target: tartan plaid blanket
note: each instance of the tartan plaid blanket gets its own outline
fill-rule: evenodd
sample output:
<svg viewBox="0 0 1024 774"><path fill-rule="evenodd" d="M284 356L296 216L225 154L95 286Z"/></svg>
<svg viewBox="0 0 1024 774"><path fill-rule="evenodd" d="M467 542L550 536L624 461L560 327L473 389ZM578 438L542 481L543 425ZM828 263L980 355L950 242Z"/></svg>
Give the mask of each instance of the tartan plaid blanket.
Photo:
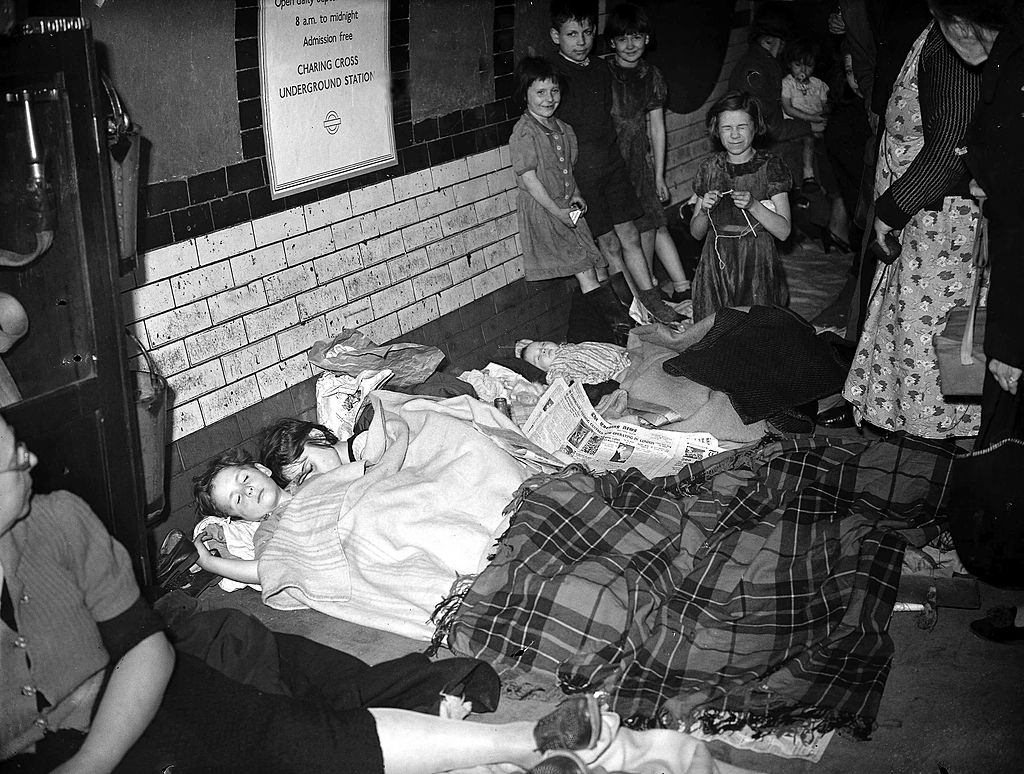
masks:
<svg viewBox="0 0 1024 774"><path fill-rule="evenodd" d="M455 653L492 662L505 680L554 678L563 692L607 691L613 708L633 727L701 728L711 734L749 724L756 733L843 728L864 739L870 732L891 663L893 644L886 631L897 593L904 546L925 544L941 532L939 513L954 444L895 435L884 441L854 444L821 437L769 441L757 447L723 453L694 464L676 476L649 480L634 469L593 476L579 465L526 481L513 502L514 516L489 566L474 580L454 614L438 630Z"/></svg>

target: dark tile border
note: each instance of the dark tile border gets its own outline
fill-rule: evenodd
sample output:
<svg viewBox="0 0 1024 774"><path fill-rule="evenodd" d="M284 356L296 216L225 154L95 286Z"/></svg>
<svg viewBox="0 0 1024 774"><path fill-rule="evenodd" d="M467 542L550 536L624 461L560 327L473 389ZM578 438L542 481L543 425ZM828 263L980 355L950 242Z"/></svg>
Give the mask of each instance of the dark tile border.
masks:
<svg viewBox="0 0 1024 774"><path fill-rule="evenodd" d="M142 190L138 242L143 252L278 212L487 150L506 143L518 116L512 104L515 0L496 0L494 7L493 69L496 100L412 124L409 91L409 0L393 0L390 4L390 27L393 115L398 161L396 166L273 201L270 197L262 122L258 52L258 7L255 0L236 0L235 30L236 81L243 162L180 179L151 184Z"/></svg>

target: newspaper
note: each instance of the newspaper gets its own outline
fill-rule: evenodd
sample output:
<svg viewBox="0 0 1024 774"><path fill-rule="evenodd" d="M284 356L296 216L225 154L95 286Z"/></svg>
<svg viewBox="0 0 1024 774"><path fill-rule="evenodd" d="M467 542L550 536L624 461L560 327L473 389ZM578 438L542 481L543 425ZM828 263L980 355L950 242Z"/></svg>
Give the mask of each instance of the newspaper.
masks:
<svg viewBox="0 0 1024 774"><path fill-rule="evenodd" d="M559 457L567 456L573 461L583 463L595 471L621 470L635 467L648 477L675 475L686 465L722 451L717 439L709 433L690 433L666 431L632 424L608 422L593 408L580 383L569 384L559 377L541 397L523 428L525 435L544 450Z"/></svg>

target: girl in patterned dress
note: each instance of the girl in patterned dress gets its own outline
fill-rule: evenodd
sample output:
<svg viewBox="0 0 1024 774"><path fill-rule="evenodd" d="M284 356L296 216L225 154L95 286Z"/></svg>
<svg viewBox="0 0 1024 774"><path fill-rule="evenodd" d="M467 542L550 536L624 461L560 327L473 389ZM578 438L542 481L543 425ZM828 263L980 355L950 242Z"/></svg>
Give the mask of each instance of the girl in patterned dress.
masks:
<svg viewBox="0 0 1024 774"><path fill-rule="evenodd" d="M745 92L729 92L710 108L706 120L708 131L725 150L702 161L693 184L694 193L700 198L690 222L691 235L698 240L706 238L693 283L693 320L698 321L727 306L766 305L786 305L788 293L776 243L788 238L791 228L788 192L791 187L791 176L784 162L776 155L752 148L754 139L765 131L758 100Z"/></svg>

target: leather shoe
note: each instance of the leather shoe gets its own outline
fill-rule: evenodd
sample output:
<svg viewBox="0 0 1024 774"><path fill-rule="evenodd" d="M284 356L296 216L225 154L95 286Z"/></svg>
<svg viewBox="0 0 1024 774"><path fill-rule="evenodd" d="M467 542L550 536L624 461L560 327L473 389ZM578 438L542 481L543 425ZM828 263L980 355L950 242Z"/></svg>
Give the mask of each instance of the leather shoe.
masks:
<svg viewBox="0 0 1024 774"><path fill-rule="evenodd" d="M986 617L972 621L969 625L971 630L976 636L989 641L1002 644L1019 641L1024 641L1024 627L1014 625L1016 613L1016 607L1010 606L993 607L987 611Z"/></svg>
<svg viewBox="0 0 1024 774"><path fill-rule="evenodd" d="M819 413L816 419L816 424L823 427L832 428L852 428L855 424L851 403L845 402Z"/></svg>
<svg viewBox="0 0 1024 774"><path fill-rule="evenodd" d="M158 557L156 571L156 581L158 585L163 586L167 585L176 577L182 573L188 571L198 560L199 554L194 544L179 530L175 529L168 533L161 545Z"/></svg>

